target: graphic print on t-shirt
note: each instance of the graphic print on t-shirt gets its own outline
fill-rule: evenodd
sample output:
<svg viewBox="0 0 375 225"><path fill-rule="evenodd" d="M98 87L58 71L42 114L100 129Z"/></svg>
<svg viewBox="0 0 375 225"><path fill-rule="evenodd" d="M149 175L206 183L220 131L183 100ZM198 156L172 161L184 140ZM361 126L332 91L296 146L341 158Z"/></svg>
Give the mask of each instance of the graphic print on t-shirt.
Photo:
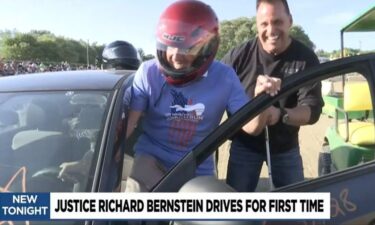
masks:
<svg viewBox="0 0 375 225"><path fill-rule="evenodd" d="M286 76L293 74L305 69L306 65L307 64L303 61L294 61L292 62L285 62L281 70Z"/></svg>
<svg viewBox="0 0 375 225"><path fill-rule="evenodd" d="M201 103L193 103L193 100L185 97L182 92L178 92L172 89L170 93L171 93L173 99L171 103L170 109L170 113L166 113L166 118L171 124L169 132L169 139L171 143L175 144L178 149L183 149L187 147L189 143L192 139L195 134L197 125L199 122L203 120L205 108L205 105Z"/></svg>

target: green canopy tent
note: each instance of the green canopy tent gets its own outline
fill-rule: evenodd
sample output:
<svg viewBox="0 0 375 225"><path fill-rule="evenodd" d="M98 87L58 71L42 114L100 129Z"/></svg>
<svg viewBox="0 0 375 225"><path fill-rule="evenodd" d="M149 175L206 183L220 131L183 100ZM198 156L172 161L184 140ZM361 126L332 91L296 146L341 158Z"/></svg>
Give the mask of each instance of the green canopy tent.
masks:
<svg viewBox="0 0 375 225"><path fill-rule="evenodd" d="M344 33L347 32L374 32L375 30L375 5L374 5L357 17L347 25L341 29L340 33L341 39L341 58L345 57L344 52ZM343 75L342 78L342 85L344 88L345 82L345 75Z"/></svg>
<svg viewBox="0 0 375 225"><path fill-rule="evenodd" d="M340 33L341 35L341 57L344 57L344 33L347 32L371 32L375 31L375 5L371 7L369 7L371 8L356 18L351 22L343 28L342 28Z"/></svg>

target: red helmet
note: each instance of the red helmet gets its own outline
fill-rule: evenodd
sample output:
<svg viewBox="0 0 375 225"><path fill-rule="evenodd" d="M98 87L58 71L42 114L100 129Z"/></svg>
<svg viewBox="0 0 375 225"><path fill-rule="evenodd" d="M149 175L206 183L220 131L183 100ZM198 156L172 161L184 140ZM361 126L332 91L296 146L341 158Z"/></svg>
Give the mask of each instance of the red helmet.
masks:
<svg viewBox="0 0 375 225"><path fill-rule="evenodd" d="M180 0L170 5L161 15L157 28L157 57L159 64L159 68L166 77L167 82L171 84L183 84L195 79L205 73L215 57L219 43L219 28L217 16L211 7L199 1L193 0ZM176 69L168 63L166 52L168 48L177 48L180 54L186 54L195 56L193 63L188 68Z"/></svg>

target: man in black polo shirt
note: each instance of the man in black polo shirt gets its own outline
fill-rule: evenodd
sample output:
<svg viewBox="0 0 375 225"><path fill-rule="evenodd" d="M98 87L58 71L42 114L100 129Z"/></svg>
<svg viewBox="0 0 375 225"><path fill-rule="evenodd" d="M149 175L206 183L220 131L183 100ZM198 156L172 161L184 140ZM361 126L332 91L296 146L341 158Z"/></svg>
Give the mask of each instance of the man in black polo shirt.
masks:
<svg viewBox="0 0 375 225"><path fill-rule="evenodd" d="M257 37L233 49L224 56L223 62L232 66L237 73L249 96L253 97L256 86L257 77L264 74L282 79L294 73L315 65L319 64L318 58L313 51L288 35L292 24L292 17L286 0L257 0L256 22L258 31ZM318 120L324 103L321 96L321 82L302 88L269 109L272 113L269 122L269 134L271 154L273 180L275 187L287 185L304 179L302 162L298 140L298 133L300 125L313 124ZM254 191L257 185L262 165L266 158L265 132L253 137L240 131L234 138L231 146L227 177L227 183L239 191Z"/></svg>

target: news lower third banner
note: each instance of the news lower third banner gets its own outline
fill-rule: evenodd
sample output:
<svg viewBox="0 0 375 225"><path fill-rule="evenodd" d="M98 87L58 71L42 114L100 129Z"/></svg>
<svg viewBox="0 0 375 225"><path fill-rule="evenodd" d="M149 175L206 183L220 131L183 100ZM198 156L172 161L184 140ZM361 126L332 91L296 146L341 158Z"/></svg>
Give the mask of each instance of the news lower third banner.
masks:
<svg viewBox="0 0 375 225"><path fill-rule="evenodd" d="M104 220L131 220L135 219L152 220L257 220L280 219L330 219L330 193L287 193L282 193L0 193L0 221L25 220Z"/></svg>

